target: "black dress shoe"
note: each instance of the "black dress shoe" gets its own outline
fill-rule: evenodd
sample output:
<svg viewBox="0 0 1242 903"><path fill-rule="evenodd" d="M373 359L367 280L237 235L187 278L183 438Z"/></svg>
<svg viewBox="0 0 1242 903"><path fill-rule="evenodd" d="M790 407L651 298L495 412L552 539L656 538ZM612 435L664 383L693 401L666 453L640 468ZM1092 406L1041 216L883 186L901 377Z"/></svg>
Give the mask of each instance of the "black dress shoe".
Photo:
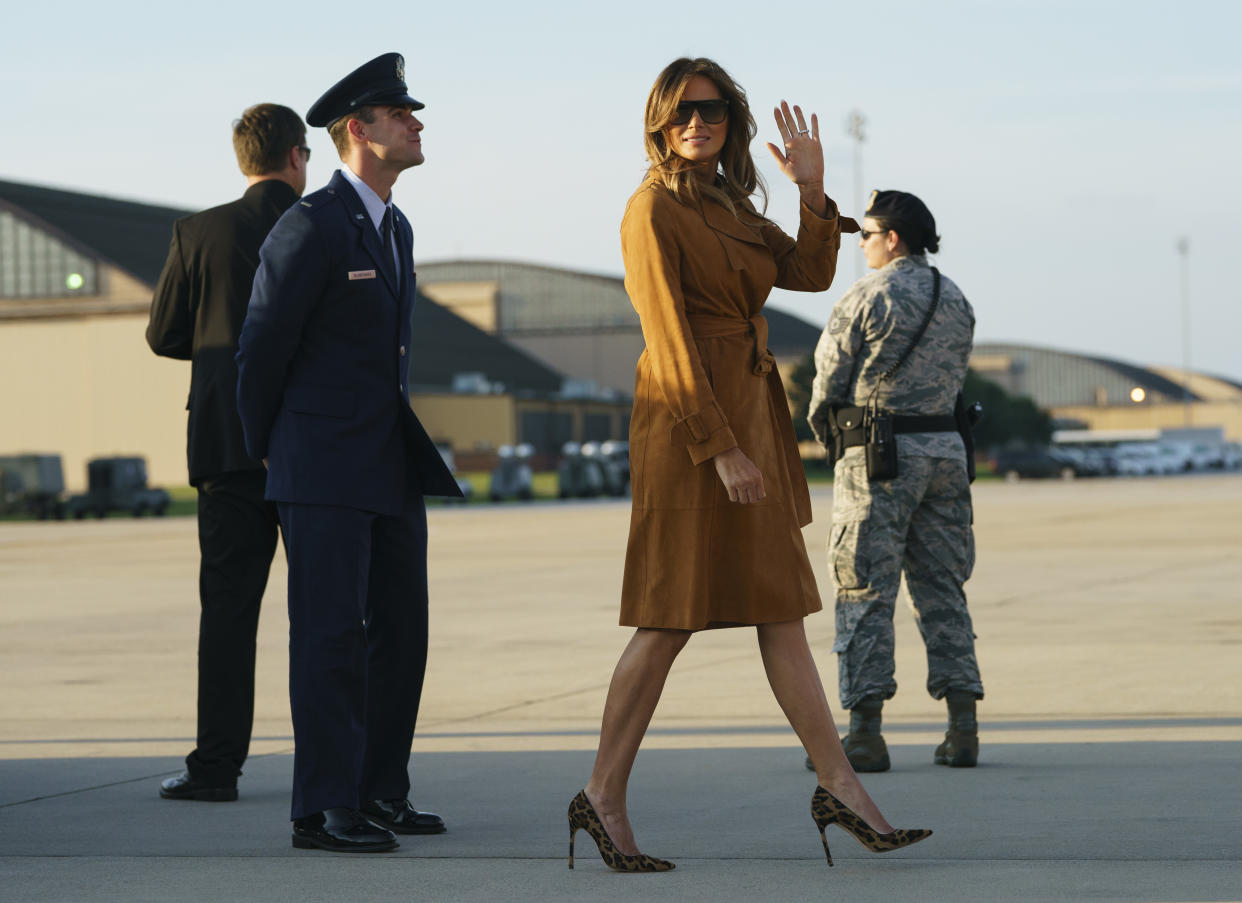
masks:
<svg viewBox="0 0 1242 903"><path fill-rule="evenodd" d="M325 812L293 820L292 846L299 849L322 849L337 852L383 852L396 849L398 844L392 832L375 826L355 810L335 810L330 824L325 817Z"/></svg>
<svg viewBox="0 0 1242 903"><path fill-rule="evenodd" d="M212 785L191 777L187 771L178 776L167 779L161 783L159 794L163 799L206 801L234 801L238 799L238 791L235 785L230 786Z"/></svg>
<svg viewBox="0 0 1242 903"><path fill-rule="evenodd" d="M441 817L433 813L416 811L408 800L374 800L364 801L361 806L361 813L373 823L396 833L405 834L419 834L423 835L444 833L447 829Z"/></svg>

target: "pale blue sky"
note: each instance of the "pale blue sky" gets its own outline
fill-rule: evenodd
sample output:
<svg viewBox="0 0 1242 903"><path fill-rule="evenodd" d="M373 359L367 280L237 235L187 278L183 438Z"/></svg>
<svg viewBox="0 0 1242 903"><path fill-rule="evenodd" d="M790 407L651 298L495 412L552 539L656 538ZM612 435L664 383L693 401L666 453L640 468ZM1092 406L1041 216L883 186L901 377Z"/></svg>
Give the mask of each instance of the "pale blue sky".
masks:
<svg viewBox="0 0 1242 903"><path fill-rule="evenodd" d="M819 2L679 4L646 0L611 4L462 2L345 4L221 2L189 6L121 1L113 4L44 2L6 8L0 34L0 74L6 102L0 177L191 208L226 202L243 190L230 147L230 122L250 103L275 100L304 113L321 92L353 67L386 50L403 52L412 95L424 101L426 165L403 175L394 195L415 225L417 259L504 258L620 275L618 227L625 200L642 177L641 113L653 77L670 59L684 54L714 56L746 88L762 132L753 149L771 189L770 213L786 227L796 222L794 188L775 171L762 142L776 136L769 109L782 97L819 113L828 167L828 190L848 212L853 206L852 154L842 121L857 106L870 120L863 167L865 186L911 190L929 203L943 236L939 266L963 287L978 313L977 341L1011 340L1116 357L1141 364L1182 363L1177 236L1190 236L1193 366L1242 380L1242 284L1236 274L1242 203L1242 2L1061 2ZM820 324L855 275L853 256L846 253L837 283L824 295L779 294L773 302ZM311 186L325 182L336 159L325 132L312 130Z"/></svg>

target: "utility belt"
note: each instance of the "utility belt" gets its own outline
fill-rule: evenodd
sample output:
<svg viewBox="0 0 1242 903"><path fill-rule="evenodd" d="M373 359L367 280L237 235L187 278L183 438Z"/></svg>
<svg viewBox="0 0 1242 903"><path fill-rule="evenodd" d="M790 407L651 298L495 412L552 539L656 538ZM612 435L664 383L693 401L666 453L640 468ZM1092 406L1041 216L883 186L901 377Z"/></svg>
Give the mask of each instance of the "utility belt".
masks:
<svg viewBox="0 0 1242 903"><path fill-rule="evenodd" d="M938 432L954 432L961 435L966 449L966 461L969 480L974 481L973 440L972 429L982 416L982 407L977 403L966 405L960 394L956 397L954 413L941 415L897 415L864 406L835 407L831 413L830 462L839 460L849 447L864 447L868 477L872 480L892 479L899 473L895 435L900 434Z"/></svg>
<svg viewBox="0 0 1242 903"><path fill-rule="evenodd" d="M953 414L937 415L894 415L882 413L876 416L889 417L893 434L933 432L958 432L958 420ZM836 413L836 420L840 433L840 446L842 450L852 447L867 445L867 438L864 423L866 409L861 406L837 408Z"/></svg>

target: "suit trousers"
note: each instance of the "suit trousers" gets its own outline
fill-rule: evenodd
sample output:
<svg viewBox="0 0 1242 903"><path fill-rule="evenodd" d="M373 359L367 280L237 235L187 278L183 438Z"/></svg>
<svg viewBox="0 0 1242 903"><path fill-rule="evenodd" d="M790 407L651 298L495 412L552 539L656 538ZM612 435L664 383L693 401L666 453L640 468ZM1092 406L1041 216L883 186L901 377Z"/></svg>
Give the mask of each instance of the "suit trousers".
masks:
<svg viewBox="0 0 1242 903"><path fill-rule="evenodd" d="M187 769L195 779L214 786L234 786L246 758L251 737L254 702L256 635L261 605L280 528L275 504L264 500L265 474L261 469L217 474L197 481L199 542L201 557L199 581L201 607L198 652L198 703L197 746L186 759Z"/></svg>
<svg viewBox="0 0 1242 903"><path fill-rule="evenodd" d="M426 564L427 531L424 503L419 496L405 514L393 516L344 507L278 503L289 556L290 690L295 747L291 818L300 818L334 807L357 808L362 800L408 798L410 787L408 767L427 657L428 602Z"/></svg>

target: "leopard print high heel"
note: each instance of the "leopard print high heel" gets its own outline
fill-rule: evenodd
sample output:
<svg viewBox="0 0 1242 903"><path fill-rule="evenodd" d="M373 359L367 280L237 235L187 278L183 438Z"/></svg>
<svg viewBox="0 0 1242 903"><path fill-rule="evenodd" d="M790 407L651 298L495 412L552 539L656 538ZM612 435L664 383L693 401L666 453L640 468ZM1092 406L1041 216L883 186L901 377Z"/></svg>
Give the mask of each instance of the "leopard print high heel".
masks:
<svg viewBox="0 0 1242 903"><path fill-rule="evenodd" d="M571 801L568 811L570 834L569 857L569 868L574 869L574 839L578 829L586 830L595 842L605 864L616 871L625 872L660 872L676 868L674 863L644 854L630 855L619 852L604 828L600 819L583 790Z"/></svg>
<svg viewBox="0 0 1242 903"><path fill-rule="evenodd" d="M859 816L821 786L817 786L811 802L812 815L820 833L829 867L834 865L825 835L825 830L828 825L834 824L851 834L862 844L873 852L882 853L905 847L929 837L933 832L928 829L896 829L888 833L879 833L872 828Z"/></svg>

